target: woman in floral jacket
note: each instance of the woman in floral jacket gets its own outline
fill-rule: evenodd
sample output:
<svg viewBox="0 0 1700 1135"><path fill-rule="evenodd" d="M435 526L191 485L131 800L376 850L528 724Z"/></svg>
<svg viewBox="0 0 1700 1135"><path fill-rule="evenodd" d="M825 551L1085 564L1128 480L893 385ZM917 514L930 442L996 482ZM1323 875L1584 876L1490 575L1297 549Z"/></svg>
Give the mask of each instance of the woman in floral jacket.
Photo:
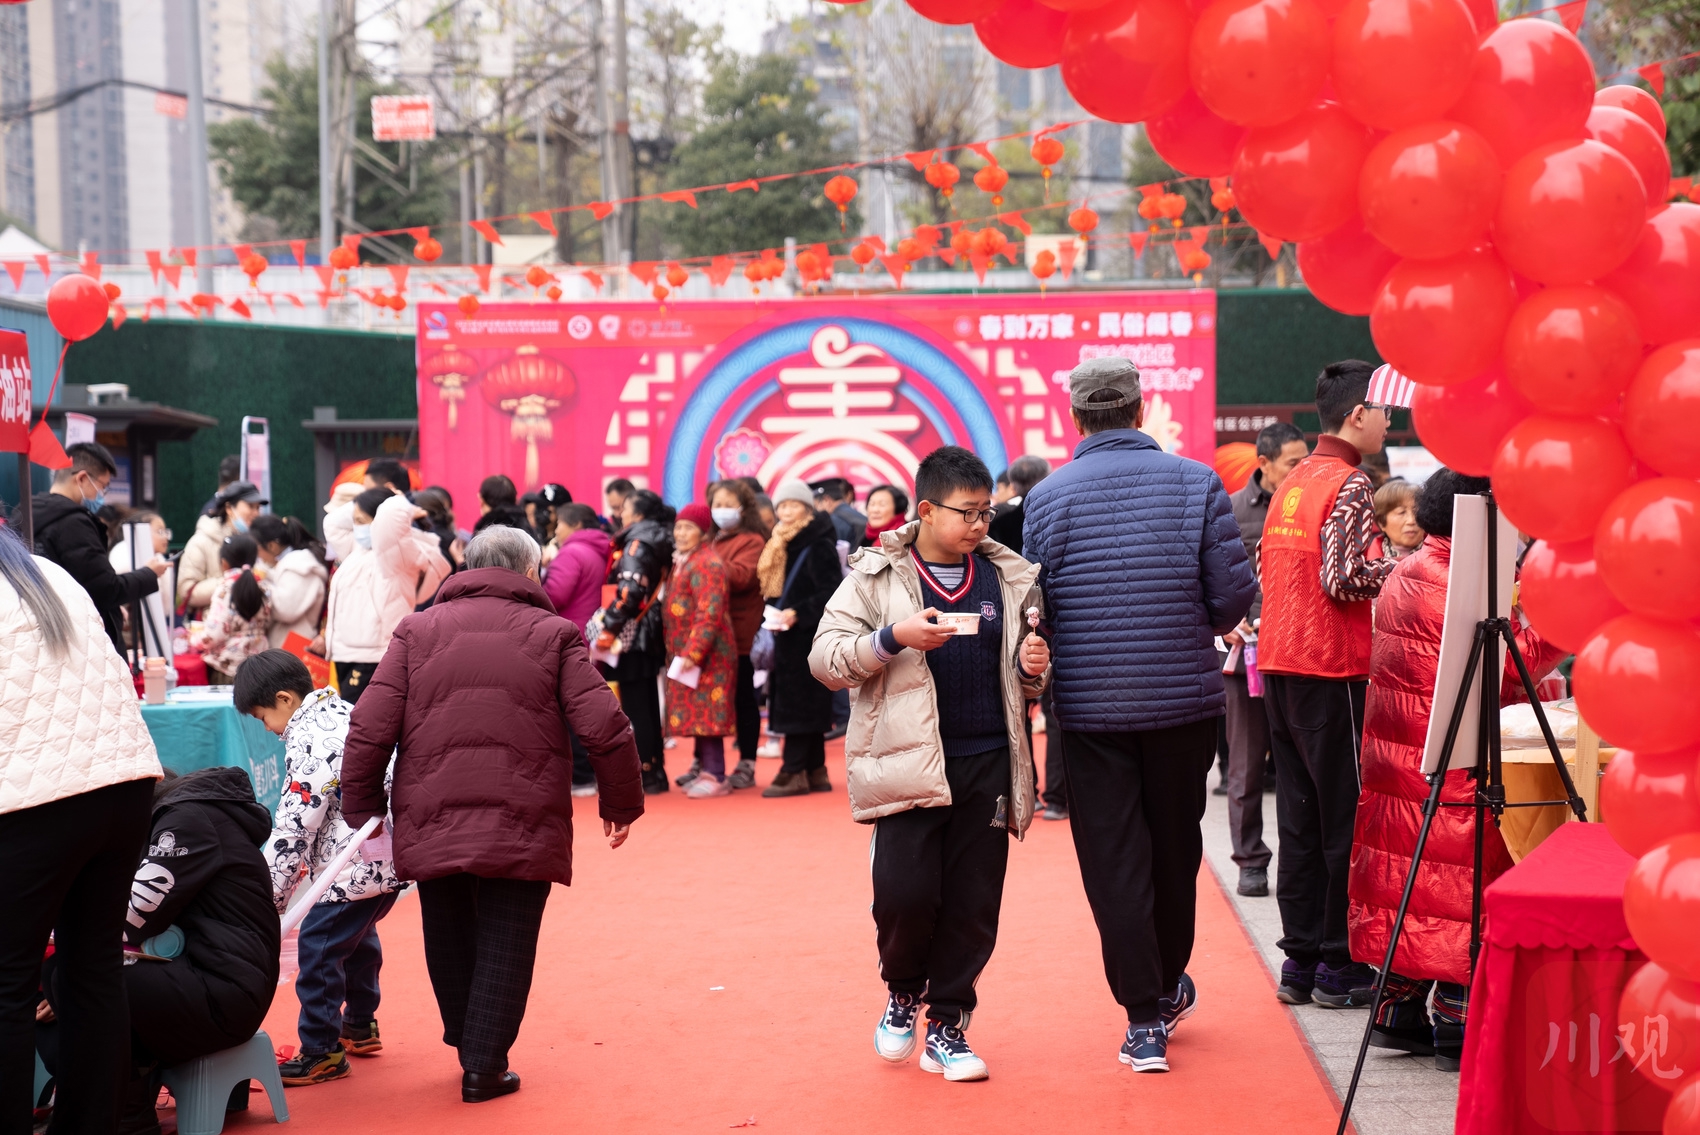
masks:
<svg viewBox="0 0 1700 1135"><path fill-rule="evenodd" d="M715 529L708 506L695 502L679 510L674 530L674 568L668 583L664 614L666 648L673 657L666 693L666 732L672 736L695 737L697 759L685 780L690 799L729 795L732 790L725 774L725 738L735 733L734 696L737 674L736 642L731 622L727 574L724 565L706 539Z"/></svg>

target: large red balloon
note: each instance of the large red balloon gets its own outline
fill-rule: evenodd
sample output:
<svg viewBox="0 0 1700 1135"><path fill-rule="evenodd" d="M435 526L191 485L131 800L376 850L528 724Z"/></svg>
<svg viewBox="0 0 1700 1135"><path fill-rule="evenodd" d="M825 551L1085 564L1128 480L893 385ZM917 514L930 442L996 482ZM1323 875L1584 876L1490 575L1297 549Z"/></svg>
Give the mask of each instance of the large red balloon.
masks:
<svg viewBox="0 0 1700 1135"><path fill-rule="evenodd" d="M1663 1118L1663 1135L1700 1135L1700 1076L1695 1076L1681 1082L1673 1092Z"/></svg>
<svg viewBox="0 0 1700 1135"><path fill-rule="evenodd" d="M1620 998L1615 1022L1605 1022L1630 1029L1629 1043L1635 1053L1634 1066L1662 1090L1669 1090L1674 1081L1669 1074L1677 1068L1687 1077L1700 1068L1700 986L1676 976L1655 960L1640 967L1629 979ZM1670 1129L1667 1109L1665 1135L1687 1135ZM1646 1051L1648 1040L1653 1041L1653 1054Z"/></svg>
<svg viewBox="0 0 1700 1135"><path fill-rule="evenodd" d="M1600 786L1600 811L1616 843L1637 858L1668 838L1687 832L1700 831L1700 779L1697 775L1697 752L1690 750L1664 754L1639 753L1621 748L1612 758Z"/></svg>
<svg viewBox="0 0 1700 1135"><path fill-rule="evenodd" d="M1508 432L1495 459L1492 474L1495 494L1506 517L1525 533L1557 543L1568 543L1592 537L1600 516L1615 497L1632 482L1633 461L1617 427L1605 421L1538 414L1524 420Z"/></svg>
<svg viewBox="0 0 1700 1135"><path fill-rule="evenodd" d="M1632 870L1624 891L1624 915L1638 947L1671 973L1689 982L1700 981L1700 935L1694 932L1700 924L1700 832L1676 836L1643 855Z"/></svg>
<svg viewBox="0 0 1700 1135"><path fill-rule="evenodd" d="M1104 7L1109 0L1040 0L1045 6L1068 13L1093 10Z"/></svg>
<svg viewBox="0 0 1700 1135"><path fill-rule="evenodd" d="M1328 27L1326 17L1312 0L1217 0L1200 15L1190 37L1189 70L1194 91L1213 112L1227 120L1253 126L1271 125L1293 117L1315 101L1328 77Z"/></svg>
<svg viewBox="0 0 1700 1135"><path fill-rule="evenodd" d="M1679 203L1658 208L1646 219L1631 254L1614 272L1598 281L1621 296L1634 310L1645 344L1660 345L1680 339L1700 336L1700 204Z"/></svg>
<svg viewBox="0 0 1700 1135"><path fill-rule="evenodd" d="M1434 121L1397 131L1380 141L1366 158L1359 177L1359 206L1366 226L1378 240L1398 255L1415 259L1438 259L1458 255L1475 246L1487 234L1499 202L1500 170L1492 149L1481 135L1469 127L1446 121Z"/></svg>
<svg viewBox="0 0 1700 1135"><path fill-rule="evenodd" d="M1630 110L1617 107L1596 105L1589 115L1586 126L1589 137L1606 145L1622 154L1635 168L1642 181L1648 205L1657 204L1666 198L1672 168L1668 151L1659 133L1644 119Z"/></svg>
<svg viewBox="0 0 1700 1135"><path fill-rule="evenodd" d="M980 41L993 56L1010 65L1025 68L1042 68L1054 65L1060 60L1067 14L1032 0L1007 0L997 10L974 21L975 31Z"/></svg>
<svg viewBox="0 0 1700 1135"><path fill-rule="evenodd" d="M1332 86L1341 104L1359 120L1377 129L1395 130L1441 117L1463 94L1473 74L1478 38L1474 22L1462 0L1349 0L1332 28Z"/></svg>
<svg viewBox="0 0 1700 1135"><path fill-rule="evenodd" d="M1667 121L1658 99L1640 88L1629 84L1617 84L1603 87L1596 92L1593 99L1595 106L1610 106L1628 110L1636 114L1653 127L1662 141L1667 132Z"/></svg>
<svg viewBox="0 0 1700 1135"><path fill-rule="evenodd" d="M1417 384L1411 406L1413 426L1425 447L1440 461L1453 470L1472 476L1489 476L1500 443L1513 426L1535 412L1533 408L1506 380L1498 367L1472 380L1448 386Z"/></svg>
<svg viewBox="0 0 1700 1135"><path fill-rule="evenodd" d="M1529 150L1549 142L1582 138L1595 87L1595 74L1591 60L1577 38L1558 24L1537 19L1514 19L1498 26L1480 45L1469 86L1445 117L1471 125L1486 137L1506 167Z"/></svg>
<svg viewBox="0 0 1700 1135"><path fill-rule="evenodd" d="M1594 558L1594 540L1586 540L1557 545L1544 540L1536 541L1525 556L1519 579L1519 593L1523 609L1542 637L1567 651L1576 652L1607 622L1628 611L1602 583Z"/></svg>
<svg viewBox="0 0 1700 1135"><path fill-rule="evenodd" d="M1326 235L1297 244L1296 250L1297 263L1304 281L1316 298L1329 307L1350 315L1368 315L1383 280L1399 261L1399 257L1369 234L1360 218L1354 218Z"/></svg>
<svg viewBox="0 0 1700 1135"><path fill-rule="evenodd" d="M1668 752L1691 746L1700 734L1700 700L1693 693L1700 685L1700 634L1690 625L1679 625L1630 613L1606 623L1577 654L1572 673L1572 685L1580 715L1610 744L1647 752Z"/></svg>
<svg viewBox="0 0 1700 1135"><path fill-rule="evenodd" d="M1192 17L1185 0L1112 0L1101 8L1074 12L1068 17L1061 57L1061 75L1068 90L1087 112L1109 121L1127 123L1147 120L1171 109L1185 92L1188 84L1186 55Z"/></svg>
<svg viewBox="0 0 1700 1135"><path fill-rule="evenodd" d="M1640 358L1640 339L1632 311L1616 295L1597 286L1546 288L1527 299L1515 310L1506 332L1504 351L1506 370L1513 384L1535 405L1551 413L1585 415L1603 412L1622 394L1632 378Z"/></svg>
<svg viewBox="0 0 1700 1135"><path fill-rule="evenodd" d="M1494 226L1494 241L1503 259L1515 272L1545 284L1576 284L1594 280L1617 268L1635 247L1646 217L1647 197L1635 168L1621 153L1597 141L1549 143L1526 154L1507 170Z"/></svg>
<svg viewBox="0 0 1700 1135"><path fill-rule="evenodd" d="M1596 556L1602 578L1614 595L1632 611L1669 620L1690 620L1700 616L1700 482L1687 478L1665 477L1640 481L1612 500L1597 525L1595 541Z"/></svg>
<svg viewBox="0 0 1700 1135"><path fill-rule="evenodd" d="M74 342L89 338L102 328L108 316L111 301L99 283L89 276L79 273L72 273L56 281L49 290L46 302L48 316L54 327L65 339Z"/></svg>
<svg viewBox="0 0 1700 1135"><path fill-rule="evenodd" d="M1646 358L1632 381L1623 403L1623 430L1625 439L1639 462L1669 476L1694 476L1696 468L1694 424L1700 414L1700 338L1673 343L1657 350Z"/></svg>
<svg viewBox="0 0 1700 1135"><path fill-rule="evenodd" d="M1486 38L1499 24L1499 17L1496 0L1466 0L1466 5L1470 12L1479 38Z"/></svg>
<svg viewBox="0 0 1700 1135"><path fill-rule="evenodd" d="M910 7L923 17L934 22L953 25L970 23L994 11L1002 4L1004 0L906 0Z"/></svg>
<svg viewBox="0 0 1700 1135"><path fill-rule="evenodd" d="M1209 110L1190 88L1175 106L1164 114L1145 122L1146 133L1152 147L1163 160L1180 172L1195 177L1222 177L1231 173L1235 156L1248 131L1244 126L1229 122Z"/></svg>
<svg viewBox="0 0 1700 1135"><path fill-rule="evenodd" d="M1464 382L1483 373L1499 360L1504 330L1516 301L1510 273L1490 250L1477 250L1443 260L1403 260L1382 283L1370 315L1370 327L1375 344L1382 357L1415 382L1442 385Z"/></svg>
<svg viewBox="0 0 1700 1135"><path fill-rule="evenodd" d="M1323 103L1277 125L1252 129L1234 163L1233 188L1242 217L1260 232L1284 241L1306 241L1325 235L1349 221L1357 212L1357 178L1372 143L1372 133L1333 103Z"/></svg>

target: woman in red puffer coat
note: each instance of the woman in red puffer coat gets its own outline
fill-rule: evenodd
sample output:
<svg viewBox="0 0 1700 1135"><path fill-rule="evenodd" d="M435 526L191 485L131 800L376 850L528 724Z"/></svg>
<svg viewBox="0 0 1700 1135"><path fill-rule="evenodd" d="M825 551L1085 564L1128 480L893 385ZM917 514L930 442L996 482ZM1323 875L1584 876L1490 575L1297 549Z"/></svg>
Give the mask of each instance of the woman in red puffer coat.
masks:
<svg viewBox="0 0 1700 1135"><path fill-rule="evenodd" d="M1442 469L1428 479L1417 504L1417 522L1429 536L1420 549L1398 565L1377 600L1361 764L1361 793L1357 808L1349 883L1349 932L1352 959L1381 966L1415 846L1429 787L1421 769L1444 619L1451 548L1451 533L1454 495L1486 493L1490 481ZM1463 808L1442 808L1434 820L1371 1044L1436 1057L1437 1068L1456 1071L1462 1048L1470 976L1471 888L1474 859L1474 811ZM1518 632L1518 644L1536 680L1564 656L1526 627ZM1513 864L1498 828L1489 827L1484 838L1484 887ZM1468 803L1474 791L1467 768L1448 773L1442 800ZM1507 656L1501 703L1526 700L1514 665ZM1431 986L1435 993L1432 1023L1425 1005Z"/></svg>

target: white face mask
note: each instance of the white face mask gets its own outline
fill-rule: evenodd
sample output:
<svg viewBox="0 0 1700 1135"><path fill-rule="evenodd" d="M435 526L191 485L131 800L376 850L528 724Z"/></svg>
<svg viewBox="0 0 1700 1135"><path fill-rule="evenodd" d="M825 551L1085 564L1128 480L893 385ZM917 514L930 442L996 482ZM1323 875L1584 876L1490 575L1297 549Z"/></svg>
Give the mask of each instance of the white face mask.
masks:
<svg viewBox="0 0 1700 1135"><path fill-rule="evenodd" d="M357 545L368 550L372 547L371 524L358 524L353 526L353 537Z"/></svg>
<svg viewBox="0 0 1700 1135"><path fill-rule="evenodd" d="M742 511L738 508L711 508L711 515L714 522L720 529L727 530L736 528L742 520Z"/></svg>

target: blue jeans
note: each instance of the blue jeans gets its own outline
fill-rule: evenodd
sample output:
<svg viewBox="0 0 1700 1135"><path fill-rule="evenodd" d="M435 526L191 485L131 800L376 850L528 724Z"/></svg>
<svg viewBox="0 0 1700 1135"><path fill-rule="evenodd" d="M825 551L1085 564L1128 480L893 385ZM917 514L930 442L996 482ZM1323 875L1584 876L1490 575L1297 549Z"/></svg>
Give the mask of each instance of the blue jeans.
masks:
<svg viewBox="0 0 1700 1135"><path fill-rule="evenodd" d="M375 926L393 906L397 897L396 893L344 903L317 903L300 924L298 955L300 968L295 987L301 1007L297 1029L303 1054L319 1055L337 1050L345 1016L350 1021L363 1023L373 1020L380 1001L379 974L383 955Z"/></svg>

